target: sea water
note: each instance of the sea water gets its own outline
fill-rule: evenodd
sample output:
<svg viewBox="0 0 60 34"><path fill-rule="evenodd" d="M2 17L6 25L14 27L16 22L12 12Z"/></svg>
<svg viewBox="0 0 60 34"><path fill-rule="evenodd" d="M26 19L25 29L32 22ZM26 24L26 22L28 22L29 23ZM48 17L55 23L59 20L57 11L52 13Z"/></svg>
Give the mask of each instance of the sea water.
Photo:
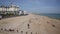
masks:
<svg viewBox="0 0 60 34"><path fill-rule="evenodd" d="M60 14L40 14L38 15L48 16L48 17L60 19Z"/></svg>

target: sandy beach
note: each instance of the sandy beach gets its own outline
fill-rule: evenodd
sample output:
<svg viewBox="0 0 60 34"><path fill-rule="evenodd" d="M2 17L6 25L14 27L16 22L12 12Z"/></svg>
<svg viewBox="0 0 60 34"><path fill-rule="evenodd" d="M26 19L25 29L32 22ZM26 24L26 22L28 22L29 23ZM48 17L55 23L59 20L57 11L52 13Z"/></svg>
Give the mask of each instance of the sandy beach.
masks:
<svg viewBox="0 0 60 34"><path fill-rule="evenodd" d="M21 16L8 18L0 20L0 34L60 34L60 20L50 18L46 16L34 15L35 14L30 14L26 16Z"/></svg>

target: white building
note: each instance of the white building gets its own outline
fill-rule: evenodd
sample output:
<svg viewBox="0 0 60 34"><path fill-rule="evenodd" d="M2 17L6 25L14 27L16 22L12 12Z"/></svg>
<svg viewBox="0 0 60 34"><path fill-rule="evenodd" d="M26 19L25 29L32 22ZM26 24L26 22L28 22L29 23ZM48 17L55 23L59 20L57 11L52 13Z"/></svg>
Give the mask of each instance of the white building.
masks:
<svg viewBox="0 0 60 34"><path fill-rule="evenodd" d="M19 11L21 11L19 7L15 5L12 4L8 6L2 5L0 7L0 14L11 14L18 15Z"/></svg>

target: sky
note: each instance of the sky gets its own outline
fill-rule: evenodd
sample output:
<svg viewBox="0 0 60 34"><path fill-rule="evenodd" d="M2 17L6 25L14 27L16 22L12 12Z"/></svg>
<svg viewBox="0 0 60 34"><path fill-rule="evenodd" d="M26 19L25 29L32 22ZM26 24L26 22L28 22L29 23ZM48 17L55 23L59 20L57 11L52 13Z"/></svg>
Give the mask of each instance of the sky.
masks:
<svg viewBox="0 0 60 34"><path fill-rule="evenodd" d="M0 6L3 5L10 5L10 3L12 3L19 6L21 10L22 10L33 13L60 13L60 0L0 0Z"/></svg>

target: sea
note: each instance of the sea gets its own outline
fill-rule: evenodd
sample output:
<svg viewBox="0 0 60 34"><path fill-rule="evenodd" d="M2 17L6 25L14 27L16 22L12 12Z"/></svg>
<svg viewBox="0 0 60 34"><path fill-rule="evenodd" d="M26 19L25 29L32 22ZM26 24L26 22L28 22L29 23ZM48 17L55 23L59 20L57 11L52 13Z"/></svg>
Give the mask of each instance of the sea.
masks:
<svg viewBox="0 0 60 34"><path fill-rule="evenodd" d="M37 14L40 15L47 16L51 18L53 18L60 19L60 14Z"/></svg>

